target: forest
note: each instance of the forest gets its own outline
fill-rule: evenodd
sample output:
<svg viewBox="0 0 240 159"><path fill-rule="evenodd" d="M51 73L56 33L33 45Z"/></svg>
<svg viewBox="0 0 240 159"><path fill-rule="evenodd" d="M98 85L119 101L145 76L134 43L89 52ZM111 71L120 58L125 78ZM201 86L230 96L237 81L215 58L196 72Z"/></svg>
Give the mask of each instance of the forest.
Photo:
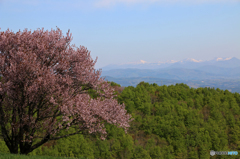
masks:
<svg viewBox="0 0 240 159"><path fill-rule="evenodd" d="M237 151L240 153L240 93L232 93L227 90L222 90L218 88L201 88L194 89L183 83L167 86L159 86L155 83L151 84L145 82L141 82L135 87L131 86L122 88L118 83L111 82L111 87L114 87L118 102L126 105L125 109L131 114L134 119L131 123L127 134L125 134L124 129L106 123L106 127L108 135L106 140L101 140L97 134L93 135L83 132L79 134L53 141L48 142L27 155L65 156L66 157L84 157L90 159L109 159L113 158L126 159L133 159L137 158L148 159L186 159L227 158L239 158L239 154L236 156L210 156L210 150L219 151ZM0 152L5 153L10 153L2 138L0 140ZM97 93L90 89L89 93L92 98L97 98ZM67 131L73 131L74 128L71 128Z"/></svg>

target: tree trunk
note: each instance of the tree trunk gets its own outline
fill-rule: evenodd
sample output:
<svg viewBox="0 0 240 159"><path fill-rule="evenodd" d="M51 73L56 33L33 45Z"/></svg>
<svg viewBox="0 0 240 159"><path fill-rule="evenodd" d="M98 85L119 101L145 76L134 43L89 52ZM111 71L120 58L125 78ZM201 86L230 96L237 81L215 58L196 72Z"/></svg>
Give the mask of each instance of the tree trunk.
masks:
<svg viewBox="0 0 240 159"><path fill-rule="evenodd" d="M18 154L18 145L15 145L10 148L12 149L9 149L11 154Z"/></svg>
<svg viewBox="0 0 240 159"><path fill-rule="evenodd" d="M33 151L31 148L32 144L31 143L27 144L29 143L25 143L24 146L20 147L20 154L22 154L26 155L32 151Z"/></svg>

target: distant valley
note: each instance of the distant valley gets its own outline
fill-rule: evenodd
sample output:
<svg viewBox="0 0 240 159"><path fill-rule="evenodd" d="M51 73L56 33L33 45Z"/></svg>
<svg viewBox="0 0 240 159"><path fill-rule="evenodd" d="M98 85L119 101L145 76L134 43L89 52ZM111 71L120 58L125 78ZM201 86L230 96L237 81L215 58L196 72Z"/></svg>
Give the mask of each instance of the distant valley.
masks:
<svg viewBox="0 0 240 159"><path fill-rule="evenodd" d="M117 69L105 71L102 72L102 76L109 76L117 78L121 78L142 77L150 77L167 79L182 80L195 80L216 79L235 79L239 78L240 80L240 67L234 68L224 68L208 66L209 67L204 67L196 69L176 68L169 68L150 70L152 69L131 69L133 68L125 69Z"/></svg>
<svg viewBox="0 0 240 159"><path fill-rule="evenodd" d="M240 60L236 58L226 58L225 60L222 58L217 58L210 61L204 61L200 62L196 60L192 59L187 59L182 61L171 63L164 63L161 65L154 63L125 64L125 65L113 65L102 68L102 72L101 77L105 77L105 79L109 81L113 81L125 87L130 86L135 86L142 81L150 83L155 83L159 85L169 85L179 83L184 83L194 88L203 87L212 87L219 88L224 90L227 89L232 92L236 92L240 93ZM152 69L148 69L151 65ZM161 66L163 68L156 68ZM112 67L114 69L109 69ZM153 69L154 67L155 64L155 69Z"/></svg>

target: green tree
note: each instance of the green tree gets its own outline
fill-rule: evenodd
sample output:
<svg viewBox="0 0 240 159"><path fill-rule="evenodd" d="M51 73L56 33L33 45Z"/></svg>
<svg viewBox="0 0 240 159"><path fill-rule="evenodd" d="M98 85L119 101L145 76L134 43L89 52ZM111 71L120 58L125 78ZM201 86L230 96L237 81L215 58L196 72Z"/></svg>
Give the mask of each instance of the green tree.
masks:
<svg viewBox="0 0 240 159"><path fill-rule="evenodd" d="M161 148L158 146L154 146L156 147L153 147L149 150L149 154L152 159L161 159L162 158L163 159L163 154L161 152Z"/></svg>
<svg viewBox="0 0 240 159"><path fill-rule="evenodd" d="M148 152L144 149L142 149L144 148L140 146L136 146L133 156L133 158L137 158L141 159L139 158L144 159L151 159L151 157Z"/></svg>

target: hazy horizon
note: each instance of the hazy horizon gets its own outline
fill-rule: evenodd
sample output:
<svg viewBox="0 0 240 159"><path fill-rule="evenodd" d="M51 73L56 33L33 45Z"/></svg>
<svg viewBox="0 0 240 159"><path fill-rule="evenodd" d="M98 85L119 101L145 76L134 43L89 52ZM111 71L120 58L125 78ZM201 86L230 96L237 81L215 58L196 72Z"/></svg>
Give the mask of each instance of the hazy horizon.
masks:
<svg viewBox="0 0 240 159"><path fill-rule="evenodd" d="M95 68L98 69L110 64L116 64L140 61L155 62L172 60L179 61L188 58L192 58L198 60L210 60L217 57L235 57L240 59L240 22L239 18L240 12L240 0L197 0L195 1L187 0L92 0L87 1L79 0L65 1L61 0L0 0L0 32L6 31L8 28L14 32L22 31L26 28L32 31L43 28L48 31L55 30L57 25L62 31L64 37L70 28L73 39L70 45L75 44L77 48L81 45L86 47L91 53L91 57L95 60L97 56L98 58Z"/></svg>
<svg viewBox="0 0 240 159"><path fill-rule="evenodd" d="M136 61L125 63L119 63L114 65L119 65L134 64L147 64L156 63L160 64L169 63L173 63L187 61L195 62L199 63L209 61L213 61L211 60L218 61L226 61L237 57L214 57L213 59L207 60L200 60L191 58L187 58L180 60L170 60L164 61L150 62L142 60L138 61ZM236 59L239 59L240 60L239 58Z"/></svg>

